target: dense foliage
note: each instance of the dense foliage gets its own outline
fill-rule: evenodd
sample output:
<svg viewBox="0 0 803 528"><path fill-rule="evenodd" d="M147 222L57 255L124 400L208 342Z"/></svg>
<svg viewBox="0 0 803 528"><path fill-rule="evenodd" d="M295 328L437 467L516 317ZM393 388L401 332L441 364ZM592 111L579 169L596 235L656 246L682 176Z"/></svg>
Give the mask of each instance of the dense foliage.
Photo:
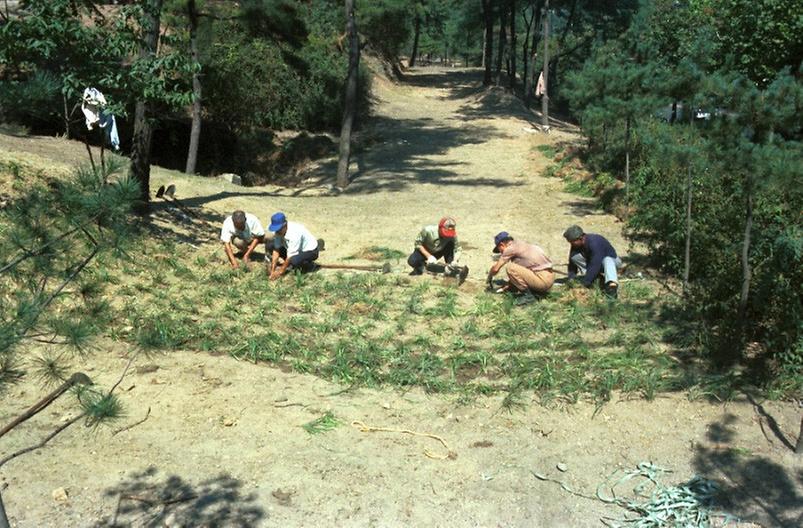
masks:
<svg viewBox="0 0 803 528"><path fill-rule="evenodd" d="M649 244L652 261L679 277L688 276L685 299L690 315L698 320L697 332L690 336L724 365L746 361L763 381L786 384L799 390L803 360L803 288L803 229L800 224L803 138L803 90L799 34L803 31L803 18L791 16L797 3L792 0L739 1L703 0L686 2L659 1L643 8L622 37L607 40L572 78L567 92L589 138L589 160L595 168L624 176L625 156L631 155L632 176L626 191L630 202L628 225L633 235ZM777 51L768 53L767 42Z"/></svg>
<svg viewBox="0 0 803 528"><path fill-rule="evenodd" d="M191 77L193 71L201 71L203 118L210 137L202 138L200 167L207 172L254 169L249 163L258 151L268 155L273 147L270 131L283 129L336 130L340 125L347 54L340 39L345 23L340 1L250 0L242 2L196 2L199 13L199 62L193 65L189 50L189 27L186 2L177 0L164 2L159 50L153 59L138 58L137 51L144 12L139 3L122 6L103 6L104 2L87 2L28 0L19 16L0 23L0 121L19 123L37 131L81 136L85 134L77 108L82 90L89 85L102 90L118 118L124 150L130 145L133 105L138 100L149 100L156 123L154 160L173 167L185 158L189 120L188 105L192 102ZM358 110L364 116L368 107L368 74L362 73ZM371 14L379 19L387 15L380 9Z"/></svg>

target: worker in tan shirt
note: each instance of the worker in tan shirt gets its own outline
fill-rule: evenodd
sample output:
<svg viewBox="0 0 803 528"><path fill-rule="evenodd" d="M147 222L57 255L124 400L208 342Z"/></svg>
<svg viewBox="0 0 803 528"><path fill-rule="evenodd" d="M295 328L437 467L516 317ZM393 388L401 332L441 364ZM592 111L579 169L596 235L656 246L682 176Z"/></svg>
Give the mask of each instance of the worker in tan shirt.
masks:
<svg viewBox="0 0 803 528"><path fill-rule="evenodd" d="M553 263L546 255L541 247L514 239L508 232L502 231L495 236L493 252L501 254L498 260L489 271L488 277L489 281L507 264L508 283L502 290L523 294L517 299L517 304L525 304L534 300L534 294L544 295L549 291L554 283Z"/></svg>

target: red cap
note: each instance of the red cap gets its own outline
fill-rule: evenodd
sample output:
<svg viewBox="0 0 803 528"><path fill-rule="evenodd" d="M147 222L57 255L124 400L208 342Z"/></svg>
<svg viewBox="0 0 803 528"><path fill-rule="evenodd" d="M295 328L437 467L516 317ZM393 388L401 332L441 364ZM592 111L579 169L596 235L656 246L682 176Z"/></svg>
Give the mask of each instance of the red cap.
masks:
<svg viewBox="0 0 803 528"><path fill-rule="evenodd" d="M456 224L455 220L451 217L443 217L439 222L438 226L439 228L439 235L444 238L452 238L456 236Z"/></svg>

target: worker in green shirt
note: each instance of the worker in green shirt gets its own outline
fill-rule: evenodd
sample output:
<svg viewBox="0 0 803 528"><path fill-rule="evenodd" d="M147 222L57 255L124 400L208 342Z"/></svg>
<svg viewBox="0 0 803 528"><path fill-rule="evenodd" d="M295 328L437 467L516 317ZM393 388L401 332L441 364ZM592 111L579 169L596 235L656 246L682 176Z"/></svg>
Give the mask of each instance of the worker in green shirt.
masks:
<svg viewBox="0 0 803 528"><path fill-rule="evenodd" d="M428 225L422 228L415 241L415 249L409 257L407 262L413 269L410 275L421 275L427 265L434 264L441 258L446 262L446 271L451 274L457 272L456 267L451 264L458 260L460 250L456 232L456 221L450 217L444 217L435 225Z"/></svg>

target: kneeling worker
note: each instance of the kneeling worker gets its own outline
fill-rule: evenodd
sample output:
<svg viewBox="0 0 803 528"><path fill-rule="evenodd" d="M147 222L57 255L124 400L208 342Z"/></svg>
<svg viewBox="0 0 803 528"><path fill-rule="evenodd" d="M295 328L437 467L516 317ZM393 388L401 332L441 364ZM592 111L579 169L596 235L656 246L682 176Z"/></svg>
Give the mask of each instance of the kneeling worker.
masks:
<svg viewBox="0 0 803 528"><path fill-rule="evenodd" d="M524 304L535 300L534 293L542 295L547 293L554 283L553 263L539 246L514 239L505 230L495 235L493 253L500 253L499 260L489 269L488 282L507 264L508 283L502 290L524 293L517 301L517 304Z"/></svg>
<svg viewBox="0 0 803 528"><path fill-rule="evenodd" d="M455 220L450 217L443 217L437 225L428 225L422 228L415 240L415 249L409 257L407 262L413 269L410 275L421 275L427 265L434 264L442 257L447 264L446 269L450 274L456 272L451 263L458 261L460 250L457 238Z"/></svg>
<svg viewBox="0 0 803 528"><path fill-rule="evenodd" d="M282 276L291 265L293 269L298 269L302 271L309 271L313 269L313 262L319 257L319 241L313 237L309 230L300 223L288 222L284 213L278 212L272 216L269 230L275 234L273 245L270 265L268 269L269 279L274 280ZM284 261L279 264L280 257Z"/></svg>
<svg viewBox="0 0 803 528"><path fill-rule="evenodd" d="M579 274L585 276L581 278L584 286L589 287L600 277L604 277L603 293L612 298L617 298L618 288L617 268L621 267L622 263L611 243L601 235L591 233L587 234L577 225L573 225L564 232L564 237L571 245L568 268L568 278L573 279Z"/></svg>
<svg viewBox="0 0 803 528"><path fill-rule="evenodd" d="M242 256L243 263L247 266L250 260L250 256L257 244L264 242L265 232L258 218L252 214L246 213L241 210L236 210L230 216L225 219L221 231L220 238L224 245L225 251L232 268L237 269L239 265L234 253L233 246L244 253Z"/></svg>

